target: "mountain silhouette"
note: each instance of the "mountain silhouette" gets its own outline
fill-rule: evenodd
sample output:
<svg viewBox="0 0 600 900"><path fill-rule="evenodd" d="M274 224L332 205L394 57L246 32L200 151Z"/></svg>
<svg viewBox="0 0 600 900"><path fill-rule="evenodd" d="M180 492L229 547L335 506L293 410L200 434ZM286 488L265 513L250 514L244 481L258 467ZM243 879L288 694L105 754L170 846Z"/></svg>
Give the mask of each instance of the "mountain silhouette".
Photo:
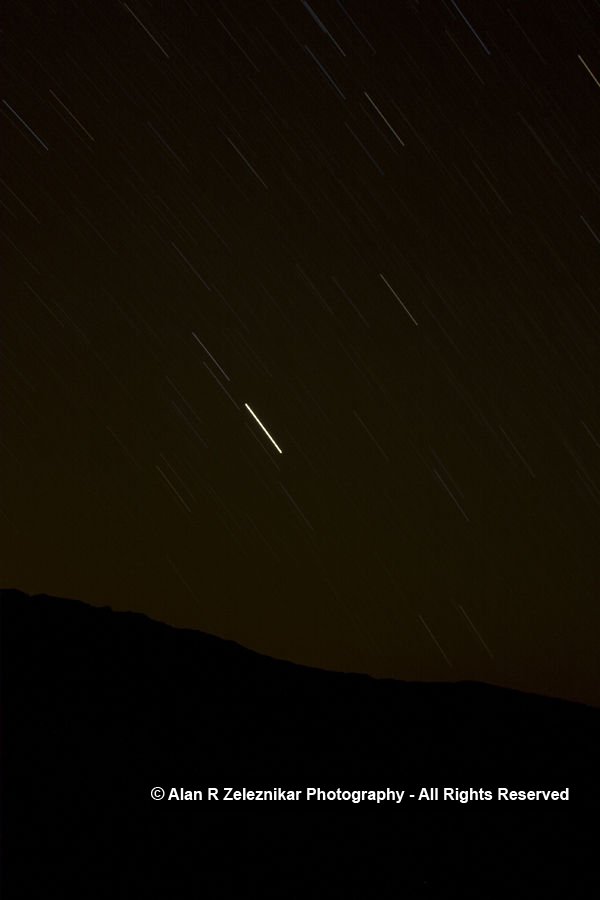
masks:
<svg viewBox="0 0 600 900"><path fill-rule="evenodd" d="M594 763L598 744L600 712L591 707L477 683L411 683L315 669L267 657L225 640L196 631L173 628L142 615L89 606L73 600L1 590L4 784L7 796L16 788L31 810L53 807L73 811L91 802L139 809L151 804L150 788L200 789L210 785L252 789L320 787L330 789L406 788L407 793L433 786L461 789L570 789L570 803L598 801ZM347 809L349 804L332 803L333 809Z"/></svg>

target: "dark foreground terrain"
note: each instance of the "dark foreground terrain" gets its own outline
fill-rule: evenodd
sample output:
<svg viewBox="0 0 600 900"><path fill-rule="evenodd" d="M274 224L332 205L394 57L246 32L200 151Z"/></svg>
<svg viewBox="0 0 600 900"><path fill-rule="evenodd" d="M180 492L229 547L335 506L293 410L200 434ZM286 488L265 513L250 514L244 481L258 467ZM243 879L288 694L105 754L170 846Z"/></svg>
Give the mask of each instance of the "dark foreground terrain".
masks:
<svg viewBox="0 0 600 900"><path fill-rule="evenodd" d="M114 803L121 809L157 809L149 796L153 786L204 791L210 786L244 788L390 788L407 791L401 808L419 801L407 797L425 787L442 787L490 789L496 799L498 786L514 789L570 789L570 805L598 801L596 771L600 712L592 708L475 683L441 684L406 683L312 669L258 655L236 644L198 632L175 629L140 615L90 607L77 601L1 591L4 786L8 798L17 791L34 816L51 805L66 812ZM318 806L348 812L376 804L330 802ZM209 808L256 810L257 803L219 803ZM520 804L555 809L564 803Z"/></svg>

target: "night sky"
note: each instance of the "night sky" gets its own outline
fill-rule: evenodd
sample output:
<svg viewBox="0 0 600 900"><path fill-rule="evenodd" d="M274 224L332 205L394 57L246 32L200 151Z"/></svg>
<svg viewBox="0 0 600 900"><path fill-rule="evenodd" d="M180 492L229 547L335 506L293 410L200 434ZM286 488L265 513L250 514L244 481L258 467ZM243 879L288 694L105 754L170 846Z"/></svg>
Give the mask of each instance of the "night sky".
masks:
<svg viewBox="0 0 600 900"><path fill-rule="evenodd" d="M9 2L3 12L1 233L5 273L2 310L1 586L74 598L231 638L258 651L312 665L415 680L472 679L600 704L598 571L600 418L597 377L600 264L600 98L599 5L591 0L346 0L202 0Z"/></svg>

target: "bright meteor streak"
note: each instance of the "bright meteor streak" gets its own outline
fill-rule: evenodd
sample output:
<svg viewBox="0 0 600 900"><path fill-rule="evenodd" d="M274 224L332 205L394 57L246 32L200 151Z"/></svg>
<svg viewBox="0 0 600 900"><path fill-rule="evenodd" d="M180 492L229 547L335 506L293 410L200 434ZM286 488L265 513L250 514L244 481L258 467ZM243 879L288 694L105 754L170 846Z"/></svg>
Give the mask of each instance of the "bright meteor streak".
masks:
<svg viewBox="0 0 600 900"><path fill-rule="evenodd" d="M244 403L245 406L273 444L280 454L283 453L281 449L274 440L265 427L260 421L256 415L247 403Z"/></svg>

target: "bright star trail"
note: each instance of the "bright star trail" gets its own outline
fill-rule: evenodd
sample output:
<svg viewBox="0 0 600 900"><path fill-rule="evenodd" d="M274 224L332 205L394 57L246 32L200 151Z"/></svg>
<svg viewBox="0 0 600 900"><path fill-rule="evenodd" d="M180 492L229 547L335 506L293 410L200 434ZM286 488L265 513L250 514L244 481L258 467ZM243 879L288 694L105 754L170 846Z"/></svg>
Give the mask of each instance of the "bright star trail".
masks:
<svg viewBox="0 0 600 900"><path fill-rule="evenodd" d="M279 453L283 452L266 428L247 403L244 404L248 410L272 443L278 451Z"/></svg>

